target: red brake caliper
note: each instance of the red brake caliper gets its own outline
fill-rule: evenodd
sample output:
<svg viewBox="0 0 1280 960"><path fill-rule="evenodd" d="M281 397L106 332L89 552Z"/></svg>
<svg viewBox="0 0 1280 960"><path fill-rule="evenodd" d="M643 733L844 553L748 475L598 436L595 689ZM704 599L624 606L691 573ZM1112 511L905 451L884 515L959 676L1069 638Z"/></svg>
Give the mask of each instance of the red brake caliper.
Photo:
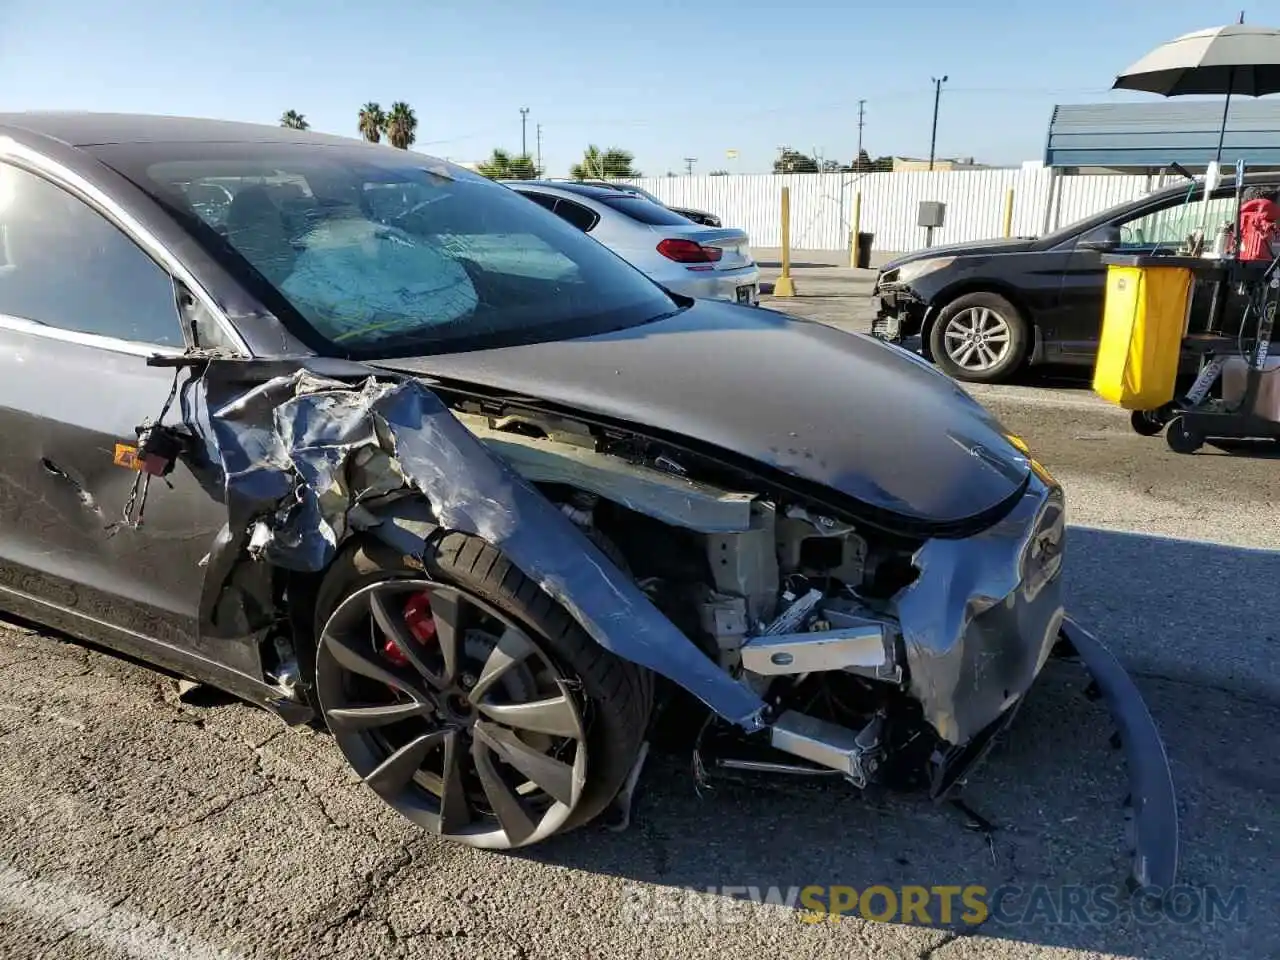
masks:
<svg viewBox="0 0 1280 960"><path fill-rule="evenodd" d="M405 605L403 614L406 625L411 635L419 644L426 645L434 641L436 636L436 628L431 612L429 594L425 591L411 597ZM382 653L386 658L397 666L404 667L409 665L409 661L390 638L386 638L382 646Z"/></svg>

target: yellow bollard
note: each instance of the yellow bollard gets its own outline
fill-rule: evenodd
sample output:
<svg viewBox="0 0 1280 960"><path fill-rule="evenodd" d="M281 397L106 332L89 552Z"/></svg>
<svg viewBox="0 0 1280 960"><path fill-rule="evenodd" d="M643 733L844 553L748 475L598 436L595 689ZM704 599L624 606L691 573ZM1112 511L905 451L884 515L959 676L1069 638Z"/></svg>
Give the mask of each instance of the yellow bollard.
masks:
<svg viewBox="0 0 1280 960"><path fill-rule="evenodd" d="M861 201L861 192L856 192L854 196L851 223L852 229L851 233L850 246L849 267L854 268L858 266L857 260L858 250L858 235L860 231Z"/></svg>
<svg viewBox="0 0 1280 960"><path fill-rule="evenodd" d="M781 190L781 274L775 282L773 296L778 297L794 297L796 293L794 283L790 273L790 218L789 189L786 185Z"/></svg>
<svg viewBox="0 0 1280 960"><path fill-rule="evenodd" d="M1006 195L1004 213L1004 238L1011 238L1014 207L1015 192L1013 188L1008 188Z"/></svg>

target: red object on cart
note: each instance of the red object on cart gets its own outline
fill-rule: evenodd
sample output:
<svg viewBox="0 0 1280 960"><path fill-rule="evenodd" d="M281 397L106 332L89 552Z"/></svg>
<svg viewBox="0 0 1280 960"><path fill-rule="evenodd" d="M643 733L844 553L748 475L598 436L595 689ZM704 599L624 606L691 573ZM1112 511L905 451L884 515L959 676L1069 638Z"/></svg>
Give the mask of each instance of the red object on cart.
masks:
<svg viewBox="0 0 1280 960"><path fill-rule="evenodd" d="M1248 261L1269 260L1273 257L1270 249L1272 240L1280 234L1280 205L1268 199L1260 198L1244 203L1241 208L1241 238L1240 259Z"/></svg>

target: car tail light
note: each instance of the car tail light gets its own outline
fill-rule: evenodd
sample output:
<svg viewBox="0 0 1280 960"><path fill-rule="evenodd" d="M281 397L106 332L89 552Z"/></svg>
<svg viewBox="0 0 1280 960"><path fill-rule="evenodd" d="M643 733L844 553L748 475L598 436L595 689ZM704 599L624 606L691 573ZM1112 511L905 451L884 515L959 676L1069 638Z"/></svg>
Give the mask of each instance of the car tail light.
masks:
<svg viewBox="0 0 1280 960"><path fill-rule="evenodd" d="M708 266L692 267L690 269L711 269L710 265L719 261L724 253L720 248L704 246L687 239L664 239L657 246L657 251L666 258L682 264L700 264Z"/></svg>

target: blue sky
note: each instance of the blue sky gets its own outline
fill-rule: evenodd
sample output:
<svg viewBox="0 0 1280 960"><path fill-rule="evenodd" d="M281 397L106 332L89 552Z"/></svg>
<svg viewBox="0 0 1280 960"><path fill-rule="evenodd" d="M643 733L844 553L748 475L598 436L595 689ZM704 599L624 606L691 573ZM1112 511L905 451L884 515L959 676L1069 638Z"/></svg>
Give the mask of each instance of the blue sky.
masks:
<svg viewBox="0 0 1280 960"><path fill-rule="evenodd" d="M303 112L315 129L354 136L357 110L367 100L407 100L419 115L419 150L463 161L483 159L493 147L521 148L520 106L529 107L528 143L533 153L536 123L543 127L543 159L551 175L563 175L588 143L629 148L645 175L684 171L683 157L696 157L695 172L723 168L765 173L781 144L848 161L856 149L858 99L866 99L865 147L873 154L928 155L934 76L946 75L938 132L938 153L1006 164L1040 157L1052 104L1144 97L1107 93L1114 74L1158 44L1184 32L1237 20L1243 0L1168 0L1146 5L1107 0L1004 0L857 2L830 0L608 3L429 0L422 2L305 0L0 0L0 111L43 108L139 111L275 122L286 108Z"/></svg>

